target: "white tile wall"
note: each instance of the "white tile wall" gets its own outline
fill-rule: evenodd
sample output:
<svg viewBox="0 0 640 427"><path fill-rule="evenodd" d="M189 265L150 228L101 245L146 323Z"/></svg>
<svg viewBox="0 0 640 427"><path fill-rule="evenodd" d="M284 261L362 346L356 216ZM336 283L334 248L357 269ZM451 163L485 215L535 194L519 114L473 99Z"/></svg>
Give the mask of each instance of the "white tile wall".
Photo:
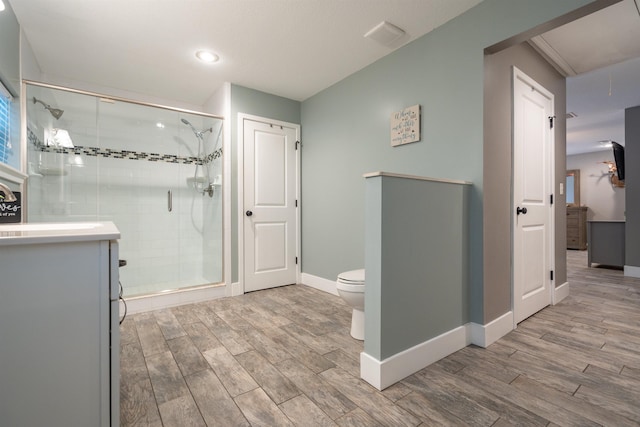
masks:
<svg viewBox="0 0 640 427"><path fill-rule="evenodd" d="M120 269L120 274L125 296L148 294L222 281L222 197L221 186L217 186L213 197L203 196L187 186L187 178L193 176L195 165L62 154L36 151L30 146L29 155L30 172L28 208L29 222L85 221L103 220L114 222L121 231L120 257L127 260L127 266ZM190 149L197 153L197 141L189 129L176 138L168 136L146 143L146 147L139 147L146 136L136 132L114 138L102 137L100 147L105 148L187 156ZM211 176L221 175L222 162L220 157L209 165ZM168 212L167 193L170 189L173 194L173 210ZM82 165L78 165L78 158L82 159ZM202 166L199 173L205 173Z"/></svg>

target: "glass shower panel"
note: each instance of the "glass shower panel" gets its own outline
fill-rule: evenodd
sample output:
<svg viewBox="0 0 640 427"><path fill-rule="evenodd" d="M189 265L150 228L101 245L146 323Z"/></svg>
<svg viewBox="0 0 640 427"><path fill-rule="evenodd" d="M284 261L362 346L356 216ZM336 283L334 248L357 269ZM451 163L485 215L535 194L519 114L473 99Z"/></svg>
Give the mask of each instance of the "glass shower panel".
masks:
<svg viewBox="0 0 640 427"><path fill-rule="evenodd" d="M94 97L30 85L27 88L27 165L28 179L27 206L28 220L34 222L90 221L97 219L97 165L95 157L84 155L81 151L86 147L94 147L97 143L96 123L97 117L96 99ZM42 103L61 112L55 115L45 108ZM57 106L65 106L63 110Z"/></svg>
<svg viewBox="0 0 640 427"><path fill-rule="evenodd" d="M40 178L29 179L29 221L113 221L121 231L120 257L128 262L120 271L125 297L179 290L191 287L220 283L222 278L222 121L218 118L197 114L28 85L29 90L37 93L48 91L66 111L64 124L73 141L71 147L51 146L46 143L30 142L29 165ZM28 110L29 127L46 142L53 126L60 124L41 116L37 110ZM55 179L41 172L48 169L52 173L59 171Z"/></svg>

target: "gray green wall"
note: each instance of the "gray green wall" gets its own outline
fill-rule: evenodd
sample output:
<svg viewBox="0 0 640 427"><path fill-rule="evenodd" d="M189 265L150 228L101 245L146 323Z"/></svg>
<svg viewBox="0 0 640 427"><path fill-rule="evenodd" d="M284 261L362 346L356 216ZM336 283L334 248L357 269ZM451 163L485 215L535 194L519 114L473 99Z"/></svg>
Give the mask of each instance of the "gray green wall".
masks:
<svg viewBox="0 0 640 427"><path fill-rule="evenodd" d="M640 172L639 168L640 162L640 106L625 109L625 201L626 205L625 252L625 266L640 268Z"/></svg>
<svg viewBox="0 0 640 427"><path fill-rule="evenodd" d="M511 309L512 259L511 255L512 199L512 74L514 65L554 94L554 108L556 119L554 127L555 147L555 237L555 283L560 285L566 282L566 205L565 196L558 193L559 184L565 180L566 135L566 80L526 42L485 57L484 122L484 175L483 180L484 198L483 202L484 230L484 250L488 255L484 260L484 286L483 323L488 323Z"/></svg>
<svg viewBox="0 0 640 427"><path fill-rule="evenodd" d="M238 136L238 114L243 113L295 124L301 124L300 102L281 97L244 87L231 84L231 145L232 151L231 156L231 174L232 178L231 189L231 216L232 274L232 282L238 282L238 226L238 183L238 149L239 145Z"/></svg>
<svg viewBox="0 0 640 427"><path fill-rule="evenodd" d="M568 0L485 0L477 6L442 26L312 97L302 102L302 236L303 272L333 281L339 272L364 266L364 173L380 170L399 173L472 181L469 204L470 224L470 321L484 324L485 300L506 297L483 292L484 249L493 256L491 248L483 246L483 228L489 232L502 226L493 218L483 218L483 115L484 49L523 32L528 32L527 38L550 27L545 24L553 20L563 23L587 11L574 12L581 7L608 4L612 1ZM391 149L389 142L389 118L392 112L416 104L422 105L422 141ZM509 263L508 257L499 261Z"/></svg>
<svg viewBox="0 0 640 427"><path fill-rule="evenodd" d="M365 352L379 361L464 325L469 322L468 296L468 216L467 195L470 185L381 176L366 178L366 230L365 262L367 291L365 295Z"/></svg>

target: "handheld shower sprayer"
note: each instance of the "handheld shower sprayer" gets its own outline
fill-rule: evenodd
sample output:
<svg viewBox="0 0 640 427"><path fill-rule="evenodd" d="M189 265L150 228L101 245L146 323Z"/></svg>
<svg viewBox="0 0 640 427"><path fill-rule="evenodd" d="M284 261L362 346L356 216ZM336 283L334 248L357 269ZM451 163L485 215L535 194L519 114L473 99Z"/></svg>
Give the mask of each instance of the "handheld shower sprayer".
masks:
<svg viewBox="0 0 640 427"><path fill-rule="evenodd" d="M198 158L200 161L204 161L205 154L204 139L204 134L207 132L212 132L212 127L205 129L201 131L197 131L195 127L185 118L181 118L181 122L189 126L198 140ZM207 185L202 188L198 185L197 175L200 164L196 162L196 167L194 173L194 188L200 192L204 195L205 193L209 195L209 197L213 197L214 189L210 176L208 167L204 164L204 170L206 175L207 181Z"/></svg>
<svg viewBox="0 0 640 427"><path fill-rule="evenodd" d="M181 119L182 122L190 127L196 136L197 138L201 138L206 132L212 132L212 128L208 128L201 131L197 131L195 127L187 120L184 118Z"/></svg>
<svg viewBox="0 0 640 427"><path fill-rule="evenodd" d="M40 100L36 99L38 98L33 97L33 103L39 103L43 105L45 109L49 111L53 117L57 120L61 117L64 112L64 110L53 108L49 105Z"/></svg>

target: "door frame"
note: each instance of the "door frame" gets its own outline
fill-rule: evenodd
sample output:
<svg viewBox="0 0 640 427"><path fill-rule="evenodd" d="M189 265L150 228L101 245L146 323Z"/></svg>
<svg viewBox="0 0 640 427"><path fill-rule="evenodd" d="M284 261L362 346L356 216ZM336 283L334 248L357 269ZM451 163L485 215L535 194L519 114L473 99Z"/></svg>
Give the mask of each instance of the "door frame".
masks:
<svg viewBox="0 0 640 427"><path fill-rule="evenodd" d="M515 249L514 240L516 225L513 214L516 208L514 193L515 193L515 123L514 119L515 105L515 84L518 79L528 83L532 88L547 97L551 100L551 116L555 116L555 95L524 72L515 66L512 66L513 70L512 75L512 86L511 91L512 95L511 118L512 127L511 156L512 165L511 166L511 214L510 212L511 223L511 306L513 325L513 329L517 328L515 308ZM558 199L555 194L555 175L556 161L555 150L556 146L555 129L555 124L554 128L550 130L549 155L547 160L549 163L549 182L546 189L549 196L553 195L553 202L548 211L549 241L547 242L549 255L548 266L551 271L556 271L555 264L556 255L555 244L555 213ZM554 278L550 280L548 300L550 305L555 303L554 299L556 282L556 276L554 273Z"/></svg>
<svg viewBox="0 0 640 427"><path fill-rule="evenodd" d="M301 141L300 137L301 125L244 113L237 113L237 127L238 131L237 146L238 153L237 174L238 183L237 192L237 216L236 218L238 230L238 283L232 285L231 296L241 295L245 293L245 273L244 242L245 238L244 227L244 147L245 143L244 126L245 121L253 121L278 126L294 128L296 132L296 141ZM300 149L296 149L295 184L295 192L298 203L296 211L296 222L295 226L296 234L296 244L295 253L298 260L296 267L296 282L301 283L301 266L302 262L300 253L301 243L301 188L300 157L302 144L299 144Z"/></svg>

